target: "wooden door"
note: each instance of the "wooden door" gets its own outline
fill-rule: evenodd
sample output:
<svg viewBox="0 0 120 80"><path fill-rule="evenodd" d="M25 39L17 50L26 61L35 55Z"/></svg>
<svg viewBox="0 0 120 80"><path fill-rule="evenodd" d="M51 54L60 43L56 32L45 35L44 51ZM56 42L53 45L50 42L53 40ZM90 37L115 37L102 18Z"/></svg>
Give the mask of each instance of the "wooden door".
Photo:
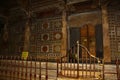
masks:
<svg viewBox="0 0 120 80"><path fill-rule="evenodd" d="M87 48L91 53L92 55L96 56L96 45L95 32L95 27L91 24L87 24L83 26L80 28L80 44L84 45L86 48L87 46ZM82 57L87 56L85 55L84 55L83 51L82 53Z"/></svg>
<svg viewBox="0 0 120 80"><path fill-rule="evenodd" d="M92 24L87 24L83 26L78 28L70 28L70 48L76 44L76 40L77 42L79 39L80 43L80 44L84 45L89 50L91 54L97 57L103 58L103 37L102 26L100 25L93 26ZM82 51L81 49L80 56L82 57L86 57L86 55L84 55L83 51L85 50Z"/></svg>

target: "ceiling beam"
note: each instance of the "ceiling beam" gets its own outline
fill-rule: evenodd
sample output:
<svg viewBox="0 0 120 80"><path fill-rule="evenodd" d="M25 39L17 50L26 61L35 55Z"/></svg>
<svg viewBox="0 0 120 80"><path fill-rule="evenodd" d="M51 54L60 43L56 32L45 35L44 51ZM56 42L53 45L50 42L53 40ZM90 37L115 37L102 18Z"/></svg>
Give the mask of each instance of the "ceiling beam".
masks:
<svg viewBox="0 0 120 80"><path fill-rule="evenodd" d="M69 5L82 2L89 1L91 0L67 0L67 5Z"/></svg>

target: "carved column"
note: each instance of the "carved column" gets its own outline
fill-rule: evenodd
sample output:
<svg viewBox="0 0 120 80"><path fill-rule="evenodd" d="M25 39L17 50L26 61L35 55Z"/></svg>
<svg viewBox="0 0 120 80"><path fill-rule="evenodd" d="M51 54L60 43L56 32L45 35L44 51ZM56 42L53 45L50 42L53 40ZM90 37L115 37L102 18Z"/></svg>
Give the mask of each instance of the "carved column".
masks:
<svg viewBox="0 0 120 80"><path fill-rule="evenodd" d="M107 11L107 7L106 6L102 6L102 19L103 33L103 42L104 54L104 58L105 62L111 62L111 58L110 45L109 31L108 18Z"/></svg>

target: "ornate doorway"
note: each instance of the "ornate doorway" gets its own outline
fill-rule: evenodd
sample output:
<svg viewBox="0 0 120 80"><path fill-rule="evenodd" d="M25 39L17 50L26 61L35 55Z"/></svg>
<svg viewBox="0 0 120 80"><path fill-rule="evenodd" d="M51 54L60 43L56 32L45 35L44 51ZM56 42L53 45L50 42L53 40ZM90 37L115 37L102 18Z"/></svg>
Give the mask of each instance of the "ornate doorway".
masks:
<svg viewBox="0 0 120 80"><path fill-rule="evenodd" d="M91 24L86 24L81 27L78 27L70 28L70 47L72 47L75 43L76 45L76 41L79 40L80 42L80 44L84 45L91 53L93 55L99 57L103 57L103 40L102 36L103 38L102 33L102 26L101 25L97 26L95 26ZM81 51L80 56L83 57L84 57L82 50Z"/></svg>

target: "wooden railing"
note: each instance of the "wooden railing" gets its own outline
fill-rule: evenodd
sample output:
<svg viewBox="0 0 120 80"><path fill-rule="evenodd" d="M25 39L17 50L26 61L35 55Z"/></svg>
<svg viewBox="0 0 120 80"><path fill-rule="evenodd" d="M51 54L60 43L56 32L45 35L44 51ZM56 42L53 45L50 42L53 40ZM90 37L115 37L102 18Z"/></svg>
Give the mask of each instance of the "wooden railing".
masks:
<svg viewBox="0 0 120 80"><path fill-rule="evenodd" d="M117 79L120 80L120 60L118 59L117 58L116 65L116 69L117 75Z"/></svg>
<svg viewBox="0 0 120 80"><path fill-rule="evenodd" d="M27 60L23 60L20 56L0 56L0 80L44 80L42 79L47 80L50 78L55 78L56 80L57 76L57 71L56 73L57 68L56 64L54 64L47 61L49 60L48 57L38 57L40 58L30 56L30 57L27 58ZM52 74L51 76L51 72L52 70ZM53 66L55 67L52 67Z"/></svg>
<svg viewBox="0 0 120 80"><path fill-rule="evenodd" d="M95 58L92 56L80 57L79 60L79 64L77 58L73 58L73 57L68 59L68 56L65 56L60 58L55 57L55 59L53 63L49 62L50 58L50 54L49 57L45 56L46 57L36 57L30 56L26 59L28 60L24 60L19 56L0 56L0 80L43 80L43 79L47 80L51 78L54 78L54 80L58 79L56 78L63 76L61 77L84 78L96 78L105 80L104 78L104 74L113 74L115 73L105 72L103 66L102 61L97 58ZM116 64L116 70L115 75L117 75L117 80L120 80L120 60L117 59ZM84 50L83 52L85 53ZM52 58L53 60L53 57Z"/></svg>
<svg viewBox="0 0 120 80"><path fill-rule="evenodd" d="M76 45L70 49L69 54L66 56L62 57L59 63L59 68L60 66L58 73L59 71L59 76L69 77L76 78L98 78L98 79L102 78L103 74L103 66L100 64L102 64L102 60L101 60L90 53L87 48L82 45L81 46L78 42L77 45Z"/></svg>

